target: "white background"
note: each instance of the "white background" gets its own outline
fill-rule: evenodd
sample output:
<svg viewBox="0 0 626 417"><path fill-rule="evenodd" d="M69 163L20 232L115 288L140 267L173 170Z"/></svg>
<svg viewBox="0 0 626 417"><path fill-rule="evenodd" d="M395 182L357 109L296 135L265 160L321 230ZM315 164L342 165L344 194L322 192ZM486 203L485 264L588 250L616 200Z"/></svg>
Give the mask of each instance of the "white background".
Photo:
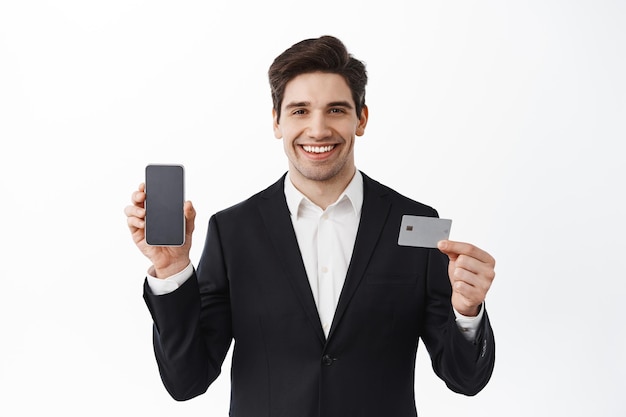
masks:
<svg viewBox="0 0 626 417"><path fill-rule="evenodd" d="M187 168L187 194L199 212L192 259L198 260L209 215L237 202L275 181L287 168L281 142L272 137L271 103L266 71L274 57L298 40L330 33L341 38L355 56L366 62L370 77L367 99L370 110L369 128L357 144L357 166L367 174L413 198L438 208L441 216L454 219L451 238L473 242L497 257L497 276L487 301L496 336L498 361L491 382L477 397L469 398L452 393L432 374L425 349L419 351L416 378L417 405L420 416L626 416L623 388L626 375L624 201L626 118L626 3L618 1L378 1L356 0L303 2L271 1L1 1L0 5L0 228L2 237L0 295L0 416L25 416L48 414L184 416L227 416L229 366L205 395L184 403L172 401L161 384L151 348L151 319L140 294L148 262L131 243L123 210L143 176L144 165L151 162L182 162Z"/></svg>

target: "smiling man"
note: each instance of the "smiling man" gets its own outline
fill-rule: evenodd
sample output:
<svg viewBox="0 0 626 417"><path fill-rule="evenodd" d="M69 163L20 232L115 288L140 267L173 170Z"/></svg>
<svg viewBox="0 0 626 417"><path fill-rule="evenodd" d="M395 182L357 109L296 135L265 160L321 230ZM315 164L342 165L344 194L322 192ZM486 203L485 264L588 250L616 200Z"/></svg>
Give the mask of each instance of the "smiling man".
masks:
<svg viewBox="0 0 626 417"><path fill-rule="evenodd" d="M336 200L355 174L354 149L355 136L363 135L367 121L367 108L363 107L358 114L351 96L351 91L344 77L336 73L313 72L298 75L287 83L280 111L273 109L275 137L284 141L284 147L289 163L289 177L294 186L317 205L324 209Z"/></svg>
<svg viewBox="0 0 626 417"><path fill-rule="evenodd" d="M185 203L187 234L185 244L180 248L148 246L144 238L146 191L143 184L132 195L132 204L124 209L135 245L152 261L144 288L144 297L154 320L154 349L163 383L173 397L182 401L202 394L219 375L224 358L234 340L231 376L231 417L283 416L296 417L345 417L416 416L414 385L416 351L421 338L429 352L434 371L452 391L474 396L488 383L494 366L495 342L483 301L495 275L493 257L470 243L441 241L438 249L398 246L398 235L403 214L437 217L435 209L401 195L357 170L354 158L355 138L364 134L369 113L365 102L366 71L364 64L350 55L341 41L331 36L298 42L276 58L268 71L273 101L273 126L275 137L283 141L289 170L273 185L237 205L212 215L203 252L196 269L189 256L196 213L190 201Z"/></svg>

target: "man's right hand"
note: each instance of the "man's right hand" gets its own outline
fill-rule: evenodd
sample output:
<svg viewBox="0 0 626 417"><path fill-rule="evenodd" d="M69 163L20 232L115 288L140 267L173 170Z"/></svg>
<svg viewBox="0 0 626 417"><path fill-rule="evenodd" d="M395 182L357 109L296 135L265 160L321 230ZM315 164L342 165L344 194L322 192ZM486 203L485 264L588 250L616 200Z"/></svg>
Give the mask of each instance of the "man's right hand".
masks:
<svg viewBox="0 0 626 417"><path fill-rule="evenodd" d="M184 212L186 223L185 244L179 247L165 246L152 246L147 244L145 240L145 210L144 205L146 197L145 188L145 184L141 183L136 191L133 192L131 197L132 205L127 206L124 211L127 217L127 223L133 240L142 253L152 262L154 269L154 273L157 278L166 278L175 274L181 271L189 265L190 261L189 255L192 242L192 237L196 213L191 202L187 200L184 204Z"/></svg>

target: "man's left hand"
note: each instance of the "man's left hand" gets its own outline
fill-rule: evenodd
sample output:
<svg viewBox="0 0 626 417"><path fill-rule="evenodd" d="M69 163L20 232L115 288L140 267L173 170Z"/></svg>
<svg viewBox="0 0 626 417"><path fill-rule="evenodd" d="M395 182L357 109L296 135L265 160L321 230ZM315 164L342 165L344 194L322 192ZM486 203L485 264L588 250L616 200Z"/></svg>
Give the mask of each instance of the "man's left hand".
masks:
<svg viewBox="0 0 626 417"><path fill-rule="evenodd" d="M452 289L452 304L458 313L472 317L476 316L495 277L495 259L488 253L472 244L447 240L443 240L438 243L438 249L449 257L449 264L448 271Z"/></svg>

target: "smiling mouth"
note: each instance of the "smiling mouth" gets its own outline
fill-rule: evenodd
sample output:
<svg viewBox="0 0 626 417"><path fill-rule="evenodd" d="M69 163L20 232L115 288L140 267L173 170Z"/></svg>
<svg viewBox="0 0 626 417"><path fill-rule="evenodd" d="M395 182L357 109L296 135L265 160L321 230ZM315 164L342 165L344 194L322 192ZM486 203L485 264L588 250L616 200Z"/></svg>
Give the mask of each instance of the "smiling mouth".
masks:
<svg viewBox="0 0 626 417"><path fill-rule="evenodd" d="M335 146L335 145L318 146L304 145L303 144L302 148L305 152L319 154L329 152L333 150Z"/></svg>

